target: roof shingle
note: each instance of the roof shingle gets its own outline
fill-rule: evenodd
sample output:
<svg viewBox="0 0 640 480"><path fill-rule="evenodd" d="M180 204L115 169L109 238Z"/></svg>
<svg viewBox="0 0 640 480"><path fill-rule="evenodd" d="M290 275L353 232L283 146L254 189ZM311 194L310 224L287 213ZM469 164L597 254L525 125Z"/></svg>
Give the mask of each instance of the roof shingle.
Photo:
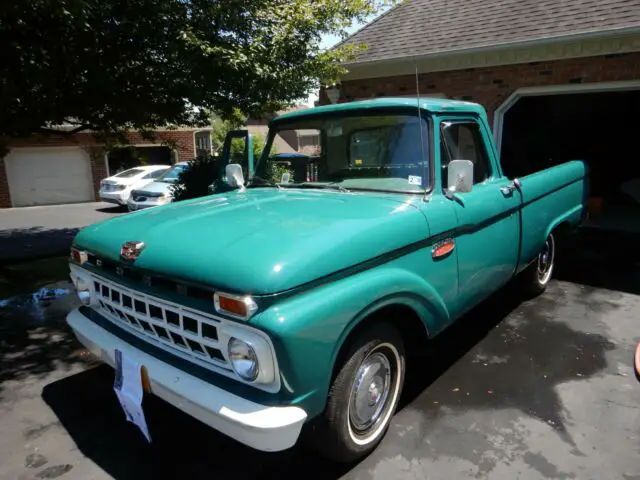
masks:
<svg viewBox="0 0 640 480"><path fill-rule="evenodd" d="M346 40L345 44L368 44L368 50L361 54L354 63L368 62L417 55L424 55L530 41L547 38L640 27L640 0L410 0L402 3L381 16Z"/></svg>

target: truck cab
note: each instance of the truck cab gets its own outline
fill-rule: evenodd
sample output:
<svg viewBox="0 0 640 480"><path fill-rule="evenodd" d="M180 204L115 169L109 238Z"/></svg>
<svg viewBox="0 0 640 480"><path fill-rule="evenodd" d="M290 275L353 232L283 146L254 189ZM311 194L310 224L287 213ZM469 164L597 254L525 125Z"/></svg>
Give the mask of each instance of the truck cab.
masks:
<svg viewBox="0 0 640 480"><path fill-rule="evenodd" d="M147 394L155 394L216 429L252 447L266 451L283 450L295 444L303 432L328 458L350 462L370 452L381 440L398 405L410 352L428 350L430 340L509 281L516 279L531 293L541 295L552 277L558 231L579 224L585 212L587 172L583 161L568 162L518 179L503 175L483 107L473 103L434 99L389 98L314 108L285 114L271 121L265 150L250 172L233 163L226 167L225 178L231 188L223 192L142 211L87 227L73 241L70 272L84 305L66 318L82 344L106 362L115 366L116 351L148 374ZM317 143L283 164L276 147L301 132L316 132Z"/></svg>

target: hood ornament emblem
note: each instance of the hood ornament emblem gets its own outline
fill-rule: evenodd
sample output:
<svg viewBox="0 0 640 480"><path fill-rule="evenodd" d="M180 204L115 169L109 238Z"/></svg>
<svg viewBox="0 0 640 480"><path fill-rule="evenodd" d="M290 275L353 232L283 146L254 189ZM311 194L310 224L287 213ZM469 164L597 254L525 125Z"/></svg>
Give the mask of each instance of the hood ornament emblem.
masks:
<svg viewBox="0 0 640 480"><path fill-rule="evenodd" d="M136 241L126 241L122 246L120 250L120 255L123 260L130 261L137 259L140 254L145 247L144 242Z"/></svg>

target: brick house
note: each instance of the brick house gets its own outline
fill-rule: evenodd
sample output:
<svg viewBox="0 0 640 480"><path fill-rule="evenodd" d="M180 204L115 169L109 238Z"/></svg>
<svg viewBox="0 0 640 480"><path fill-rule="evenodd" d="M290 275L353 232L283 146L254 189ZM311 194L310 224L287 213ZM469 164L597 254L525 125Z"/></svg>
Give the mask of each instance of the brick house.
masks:
<svg viewBox="0 0 640 480"><path fill-rule="evenodd" d="M637 114L640 104L640 0L566 0L554 2L535 0L411 0L398 5L347 39L346 44L367 44L369 48L344 66L349 70L336 86L320 92L319 104L324 104L386 96L416 96L416 68L420 96L433 96L478 102L487 109L505 172L508 176L524 175L534 163L580 158L588 161L592 172L592 194L598 197L613 198L619 193L621 181L640 177L640 158L630 142L640 125Z"/></svg>
<svg viewBox="0 0 640 480"><path fill-rule="evenodd" d="M154 141L145 140L139 133L133 132L128 135L129 148L118 149L107 152L91 133L85 132L68 136L35 136L10 142L8 155L0 159L0 208L23 206L96 201L100 180L121 170L140 163L140 159L144 158L148 164L169 164L192 159L200 149L211 151L210 129L179 128L174 130L156 131Z"/></svg>

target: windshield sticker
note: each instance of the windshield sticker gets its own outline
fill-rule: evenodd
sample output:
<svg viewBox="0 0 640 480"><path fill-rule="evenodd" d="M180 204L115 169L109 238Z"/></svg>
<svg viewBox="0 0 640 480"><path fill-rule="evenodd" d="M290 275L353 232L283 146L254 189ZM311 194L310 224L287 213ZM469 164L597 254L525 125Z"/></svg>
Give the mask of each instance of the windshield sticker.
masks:
<svg viewBox="0 0 640 480"><path fill-rule="evenodd" d="M356 166L361 166L363 163L362 159L355 159L355 161L354 162Z"/></svg>
<svg viewBox="0 0 640 480"><path fill-rule="evenodd" d="M422 185L422 177L420 176L410 176L412 175L408 176L408 183L411 185Z"/></svg>

